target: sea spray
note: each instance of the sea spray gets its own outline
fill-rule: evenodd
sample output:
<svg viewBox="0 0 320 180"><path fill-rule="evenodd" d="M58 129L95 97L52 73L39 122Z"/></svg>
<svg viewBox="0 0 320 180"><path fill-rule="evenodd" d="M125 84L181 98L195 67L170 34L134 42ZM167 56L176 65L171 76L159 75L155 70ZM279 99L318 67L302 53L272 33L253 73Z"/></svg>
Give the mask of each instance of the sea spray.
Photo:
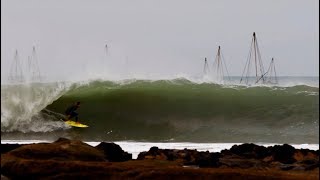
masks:
<svg viewBox="0 0 320 180"><path fill-rule="evenodd" d="M57 99L62 95L68 90L70 86L66 83L24 83L26 84L21 84L1 85L1 132L8 132L14 131L29 132L31 131L36 132L43 132L52 131L58 129L65 128L64 123L55 121L49 116L43 117L43 115L39 113L40 111Z"/></svg>

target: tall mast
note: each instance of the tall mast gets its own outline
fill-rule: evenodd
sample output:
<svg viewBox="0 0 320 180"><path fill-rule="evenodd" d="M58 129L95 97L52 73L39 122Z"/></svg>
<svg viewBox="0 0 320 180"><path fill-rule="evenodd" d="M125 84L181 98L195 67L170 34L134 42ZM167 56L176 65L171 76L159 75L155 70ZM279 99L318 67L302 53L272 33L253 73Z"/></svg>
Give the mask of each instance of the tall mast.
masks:
<svg viewBox="0 0 320 180"><path fill-rule="evenodd" d="M32 54L33 66L33 79L39 81L41 81L40 69L38 64L38 60L36 52L35 46L33 46Z"/></svg>
<svg viewBox="0 0 320 180"><path fill-rule="evenodd" d="M240 84L244 79L244 83L249 84L250 75L251 69L251 64L254 63L255 73L254 78L255 76L255 83L259 83L260 82L264 83L265 82L265 78L263 75L265 74L260 52L258 44L257 39L255 32L254 31L249 52L245 66L240 80Z"/></svg>
<svg viewBox="0 0 320 180"><path fill-rule="evenodd" d="M230 78L226 65L223 55L221 51L221 47L219 46L218 45L218 50L216 55L215 60L213 64L213 68L214 76L217 80L221 82L222 81L223 81L225 76L224 72L226 72L229 80L230 80Z"/></svg>
<svg viewBox="0 0 320 180"><path fill-rule="evenodd" d="M266 78L267 83L276 84L278 84L278 80L275 67L274 58L272 58L272 59L269 66L268 71L266 73L267 77Z"/></svg>
<svg viewBox="0 0 320 180"><path fill-rule="evenodd" d="M106 43L105 48L106 55L108 55L108 45Z"/></svg>
<svg viewBox="0 0 320 180"><path fill-rule="evenodd" d="M207 61L207 58L205 57L204 69L203 70L204 75L208 75L209 71L210 71L209 68Z"/></svg>
<svg viewBox="0 0 320 180"><path fill-rule="evenodd" d="M14 58L11 65L9 77L8 78L9 82L15 83L19 82L23 82L24 81L23 74L21 66L19 57L18 52L18 50L16 50L14 56Z"/></svg>
<svg viewBox="0 0 320 180"><path fill-rule="evenodd" d="M265 78L265 83L274 84L278 84L278 78L276 72L274 60L274 58L272 58L272 59L269 66L267 71L262 75L264 76L261 76L259 80L263 78Z"/></svg>
<svg viewBox="0 0 320 180"><path fill-rule="evenodd" d="M254 43L254 54L255 66L256 78L258 76L257 69L257 64L256 49L256 41L257 43L256 38L255 32L253 33L253 37L254 41L253 39Z"/></svg>

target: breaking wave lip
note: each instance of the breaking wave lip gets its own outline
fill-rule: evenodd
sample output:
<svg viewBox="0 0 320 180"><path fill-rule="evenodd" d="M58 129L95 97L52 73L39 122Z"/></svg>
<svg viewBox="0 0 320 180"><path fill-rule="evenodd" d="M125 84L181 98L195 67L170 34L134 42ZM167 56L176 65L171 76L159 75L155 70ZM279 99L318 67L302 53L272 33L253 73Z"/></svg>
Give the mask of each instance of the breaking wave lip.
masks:
<svg viewBox="0 0 320 180"><path fill-rule="evenodd" d="M155 79L123 79L114 81L101 79L96 79L74 83L73 87L75 88L87 86L91 86L97 83L98 84L102 85L104 84L110 86L106 88L113 89L120 88L124 86L137 84L144 85L147 87L150 85L160 83L175 85L210 85L214 87L218 86L222 88L229 88L241 90L242 89L263 88L267 88L270 90L281 90L292 89L296 88L302 90L295 93L299 94L318 95L319 87L315 85L311 85L308 83L297 83L275 84L259 84L249 85L237 83L224 83L212 81L203 81L203 79L188 78L182 77L181 78Z"/></svg>
<svg viewBox="0 0 320 180"><path fill-rule="evenodd" d="M180 74L182 73L171 76L165 76L156 78L152 77L142 77L122 78L91 78L86 80L80 81L74 81L74 83L81 84L86 84L97 81L104 82L112 82L122 85L132 83L139 81L153 82L158 81L169 81L174 82L181 81L185 81L185 83L188 81L195 84L217 84L225 86L234 86L253 87L257 87L261 86L268 87L285 87L304 86L302 85L319 88L319 77L309 76L304 77L278 76L279 82L278 84L255 84L247 85L240 82L240 76L230 76L231 80L218 80L213 77L209 76L190 76L186 74ZM227 79L227 77L224 78Z"/></svg>

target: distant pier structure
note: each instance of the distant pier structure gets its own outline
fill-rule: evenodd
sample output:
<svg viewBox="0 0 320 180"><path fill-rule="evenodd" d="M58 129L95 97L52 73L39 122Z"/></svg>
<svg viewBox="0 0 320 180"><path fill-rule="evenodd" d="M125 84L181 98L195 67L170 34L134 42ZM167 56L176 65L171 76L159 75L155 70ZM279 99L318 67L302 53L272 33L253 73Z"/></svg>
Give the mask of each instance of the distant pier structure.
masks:
<svg viewBox="0 0 320 180"><path fill-rule="evenodd" d="M230 78L228 70L226 65L225 60L221 51L221 47L219 46L218 45L218 49L213 65L213 75L216 80L220 82L222 82L226 79L224 78L227 77L229 81L230 79Z"/></svg>
<svg viewBox="0 0 320 180"><path fill-rule="evenodd" d="M275 65L274 58L272 58L268 69L266 73L265 72L266 76L266 83L271 84L277 84L279 83L276 71Z"/></svg>
<svg viewBox="0 0 320 180"><path fill-rule="evenodd" d="M14 57L13 61L12 61L8 78L9 83L18 83L33 82L40 82L42 81L42 77L40 73L40 69L38 63L37 54L34 45L32 49L32 53L29 57L28 55L26 66L23 66L23 64L20 60L18 50L15 50ZM25 68L21 67L26 67L26 70Z"/></svg>
<svg viewBox="0 0 320 180"><path fill-rule="evenodd" d="M262 84L266 82L266 79L264 75L265 73L263 63L261 58L261 54L259 48L256 35L254 31L253 35L249 52L245 66L240 81L240 83L250 84L251 79L254 83L262 83ZM252 73L252 65L253 67L253 76Z"/></svg>
<svg viewBox="0 0 320 180"><path fill-rule="evenodd" d="M23 75L22 67L19 56L18 51L19 50L15 50L14 57L14 58L11 64L8 80L11 83L22 83L26 80L25 79Z"/></svg>
<svg viewBox="0 0 320 180"><path fill-rule="evenodd" d="M205 56L204 63L203 73L206 77L208 75L210 71L209 66L207 60L207 59Z"/></svg>
<svg viewBox="0 0 320 180"><path fill-rule="evenodd" d="M38 63L38 59L35 46L33 46L32 51L31 57L30 55L28 58L28 64L27 68L29 73L29 77L32 83L33 82L41 82L42 78L40 73L40 69Z"/></svg>

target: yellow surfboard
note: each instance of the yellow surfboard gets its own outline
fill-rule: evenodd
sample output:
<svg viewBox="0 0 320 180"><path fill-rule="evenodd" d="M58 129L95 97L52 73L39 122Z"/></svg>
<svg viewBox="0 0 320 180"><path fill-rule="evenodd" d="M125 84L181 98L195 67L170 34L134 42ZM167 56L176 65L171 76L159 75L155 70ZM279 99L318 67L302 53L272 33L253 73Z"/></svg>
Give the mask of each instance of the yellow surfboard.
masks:
<svg viewBox="0 0 320 180"><path fill-rule="evenodd" d="M90 126L83 124L81 124L81 123L69 120L68 120L66 121L65 122L65 123L71 126L76 127L85 128Z"/></svg>

